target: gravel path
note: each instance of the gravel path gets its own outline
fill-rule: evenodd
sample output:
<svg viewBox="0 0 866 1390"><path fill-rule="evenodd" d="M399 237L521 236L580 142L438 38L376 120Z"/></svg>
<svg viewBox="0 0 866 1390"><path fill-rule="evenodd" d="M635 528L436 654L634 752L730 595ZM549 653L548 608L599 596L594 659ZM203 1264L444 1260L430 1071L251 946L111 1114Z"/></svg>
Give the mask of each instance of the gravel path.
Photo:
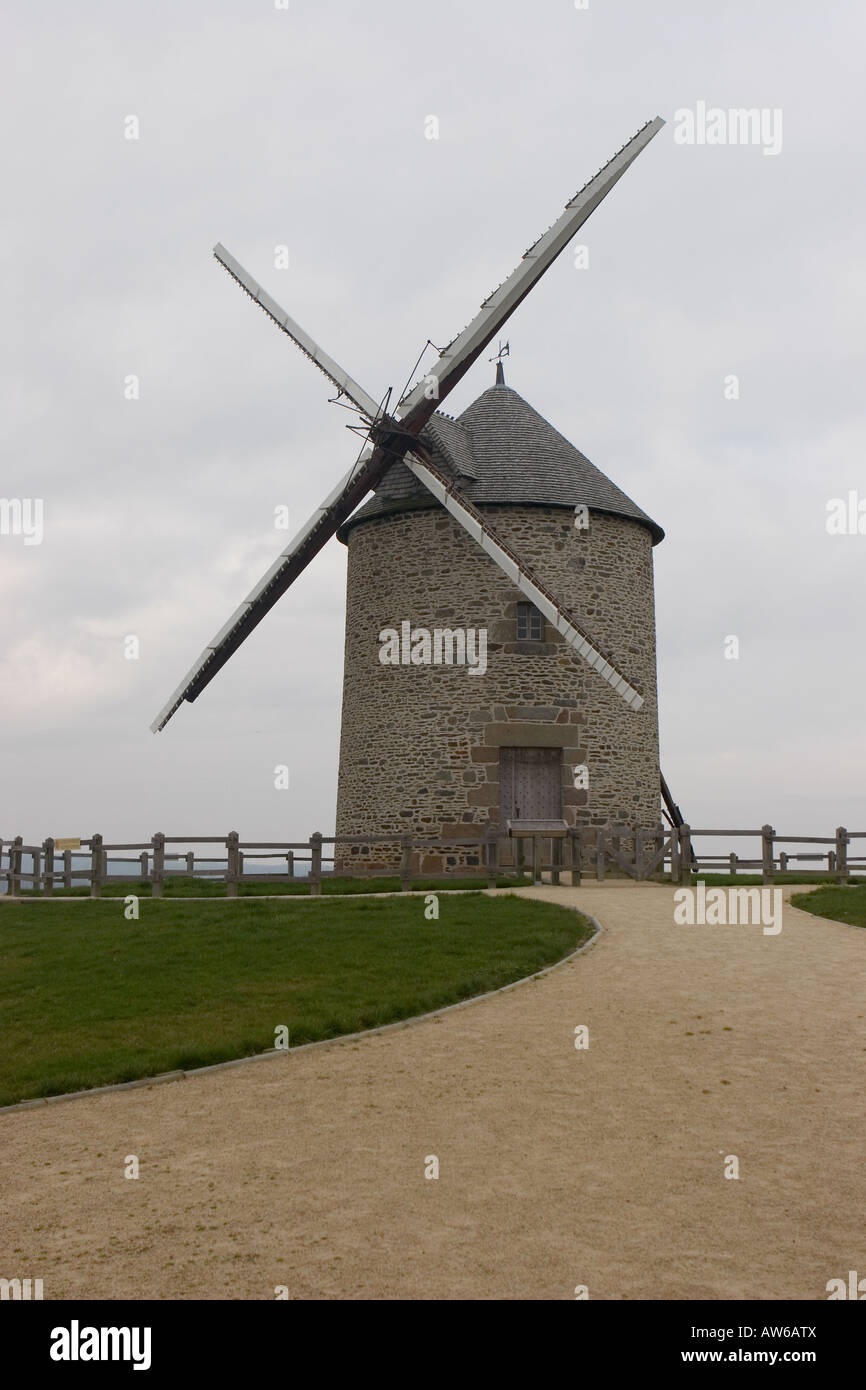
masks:
<svg viewBox="0 0 866 1390"><path fill-rule="evenodd" d="M782 933L764 937L760 927L674 926L671 889L620 883L526 890L521 895L581 906L606 927L591 950L540 980L412 1027L183 1081L0 1116L0 1275L43 1278L45 1298L272 1298L279 1284L294 1298L573 1298L577 1284L599 1299L825 1298L828 1279L866 1270L863 1207L866 932L785 908ZM139 1180L124 1179L124 1161L132 1153L140 1160ZM589 1027L589 1049L575 1050L574 1028ZM727 1155L738 1158L740 1180L724 1178ZM424 1178L429 1155L439 1159L439 1179Z"/></svg>

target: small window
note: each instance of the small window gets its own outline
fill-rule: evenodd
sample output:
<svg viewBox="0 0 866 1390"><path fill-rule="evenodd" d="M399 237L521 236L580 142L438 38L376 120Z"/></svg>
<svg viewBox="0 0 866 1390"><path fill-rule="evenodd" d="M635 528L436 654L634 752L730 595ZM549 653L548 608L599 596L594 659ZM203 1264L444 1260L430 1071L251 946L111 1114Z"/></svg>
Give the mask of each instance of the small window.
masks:
<svg viewBox="0 0 866 1390"><path fill-rule="evenodd" d="M517 640L542 641L544 633L544 619L540 611L531 602L519 602L517 606Z"/></svg>

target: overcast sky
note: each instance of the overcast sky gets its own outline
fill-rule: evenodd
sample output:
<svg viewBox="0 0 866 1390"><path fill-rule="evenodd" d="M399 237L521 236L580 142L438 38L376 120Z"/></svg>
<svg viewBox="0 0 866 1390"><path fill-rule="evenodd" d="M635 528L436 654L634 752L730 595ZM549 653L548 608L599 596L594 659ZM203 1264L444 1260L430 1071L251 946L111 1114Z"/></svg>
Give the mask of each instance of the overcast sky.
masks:
<svg viewBox="0 0 866 1390"><path fill-rule="evenodd" d="M358 452L328 384L214 262L210 248L220 240L374 396L401 386L426 340L447 343L580 186L651 116L669 122L577 236L590 250L587 270L567 251L510 321L507 381L667 530L655 552L662 769L693 825L774 824L781 834L866 828L863 605L866 535L828 535L827 501L866 491L863 57L866 17L858 4L741 0L701 7L688 0L534 0L329 0L206 0L29 6L18 0L3 15L3 174L2 497L44 500L44 540L0 535L1 835L147 837L154 833L292 837L333 832L342 673L345 549L334 539L200 698L154 737L148 725L198 653L287 541L273 513L283 503L298 527ZM678 144L676 114L706 106L781 111L781 150L766 155L761 144ZM455 415L493 381L485 353L446 405ZM274 790L274 765L289 765L290 790ZM289 247L289 269L274 268L274 246ZM124 659L126 636L139 637L140 659ZM124 399L128 376L140 378L140 399ZM739 638L739 660L725 659L725 638ZM439 139L424 136L428 116L439 118Z"/></svg>

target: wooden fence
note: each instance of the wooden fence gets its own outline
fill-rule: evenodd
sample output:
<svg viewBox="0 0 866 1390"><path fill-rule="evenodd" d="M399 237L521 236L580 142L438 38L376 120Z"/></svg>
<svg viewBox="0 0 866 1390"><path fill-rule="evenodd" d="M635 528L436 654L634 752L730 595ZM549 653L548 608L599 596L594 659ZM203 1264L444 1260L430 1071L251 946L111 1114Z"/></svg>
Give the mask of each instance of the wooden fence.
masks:
<svg viewBox="0 0 866 1390"><path fill-rule="evenodd" d="M172 878L210 878L225 883L228 897L237 896L239 883L287 883L296 879L296 865L309 864L309 871L300 881L309 884L312 895L320 894L323 879L333 876L334 850L392 845L394 863L377 867L352 867L349 877L399 877L402 890L410 889L413 879L432 877L431 873L420 874L415 856L432 851L475 857L479 865L458 868L460 877L480 877L493 884L498 874L498 837L435 840L404 835L326 837L317 831L304 842L241 841L237 831L224 836L168 836L159 832L146 842L107 843L99 833L79 841L79 848L58 850L52 837L38 845L25 843L20 836L10 841L0 840L0 876L11 896L18 896L24 886L50 896L57 885L66 889L81 883L89 885L91 897L100 897L106 883L150 884L155 897L163 896L165 883ZM250 860L279 861L272 872L250 871ZM202 854L190 849L175 852L168 846L191 845L220 847ZM88 866L74 869L73 861L85 857ZM25 856L31 860L31 868L24 868ZM134 857L121 852L136 851Z"/></svg>
<svg viewBox="0 0 866 1390"><path fill-rule="evenodd" d="M482 880L492 887L501 873L528 873L534 882L546 875L556 884L566 874L573 885L587 872L602 881L610 873L642 880L663 875L678 883L690 884L700 873L760 873L764 884L786 876L800 861L819 864L840 883L866 864L866 855L851 856L852 842L866 840L866 833L837 828L833 836L781 836L769 825L749 830L604 825L571 829L562 837L532 836L515 840L493 828L482 834L443 840L407 835L325 837L318 831L302 842L241 841L237 831L224 836L167 836L159 832L146 842L106 843L99 833L81 841L79 850L57 849L51 837L36 845L25 844L20 836L11 841L0 840L0 876L10 896L19 897L23 888L50 896L55 888L88 884L91 897L100 897L105 883L150 884L154 898L163 896L165 883L174 878L209 878L225 883L228 897L236 897L240 883L284 884L295 879L297 864L310 864L304 879L313 895L321 894L323 881L334 875L335 852L342 860L353 847L368 855L373 847L392 846L391 865L351 867L346 877L399 877L401 891L409 891L416 880L449 875ZM700 837L759 839L760 858L744 858L733 852L723 855L699 854ZM442 873L421 872L420 863L433 852L445 856ZM271 861L274 872L249 871L252 860ZM828 848L801 852L777 847L809 844ZM204 854L171 846L215 846ZM85 868L72 868L76 857L89 859ZM25 855L32 865L25 870Z"/></svg>

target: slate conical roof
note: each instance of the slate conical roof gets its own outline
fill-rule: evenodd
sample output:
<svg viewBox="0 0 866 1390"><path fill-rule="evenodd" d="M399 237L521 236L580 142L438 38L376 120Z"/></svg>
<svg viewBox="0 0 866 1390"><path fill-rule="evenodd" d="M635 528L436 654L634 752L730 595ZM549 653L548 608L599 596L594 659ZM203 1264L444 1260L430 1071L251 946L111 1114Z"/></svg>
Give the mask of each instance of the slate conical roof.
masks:
<svg viewBox="0 0 866 1390"><path fill-rule="evenodd" d="M437 411L421 434L440 468L456 477L463 492L477 505L563 506L572 510L581 503L593 510L635 520L650 529L654 545L664 537L663 530L516 392L502 382L486 390L455 420ZM374 494L336 533L344 542L351 527L363 520L421 506L438 505L402 462L391 468Z"/></svg>

